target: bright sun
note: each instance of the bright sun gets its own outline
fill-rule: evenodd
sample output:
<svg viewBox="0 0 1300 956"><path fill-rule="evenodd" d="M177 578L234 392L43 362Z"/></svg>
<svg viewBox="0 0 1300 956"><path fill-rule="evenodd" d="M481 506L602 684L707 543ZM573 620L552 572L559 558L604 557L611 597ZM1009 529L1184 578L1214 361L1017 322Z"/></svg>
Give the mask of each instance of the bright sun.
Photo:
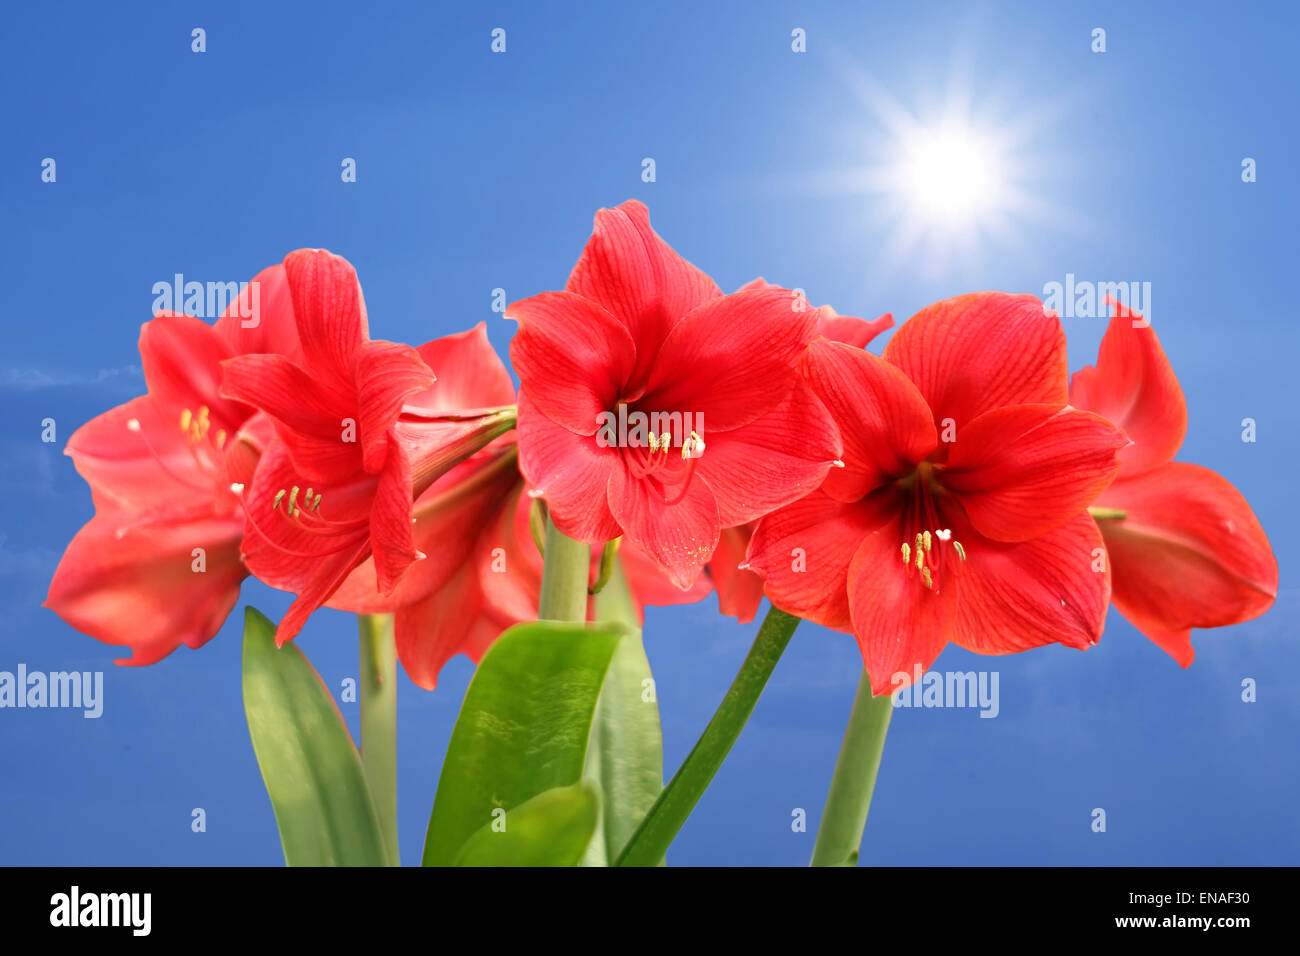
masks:
<svg viewBox="0 0 1300 956"><path fill-rule="evenodd" d="M969 219L998 206L995 158L989 145L964 130L952 128L935 131L916 131L908 142L902 144L905 153L900 170L910 204L928 220Z"/></svg>

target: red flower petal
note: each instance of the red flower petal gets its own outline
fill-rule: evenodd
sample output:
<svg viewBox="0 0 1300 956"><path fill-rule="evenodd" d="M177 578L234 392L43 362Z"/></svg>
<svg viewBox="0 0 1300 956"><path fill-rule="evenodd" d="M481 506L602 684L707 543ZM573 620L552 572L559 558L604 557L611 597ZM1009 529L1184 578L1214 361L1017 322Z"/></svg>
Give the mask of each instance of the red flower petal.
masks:
<svg viewBox="0 0 1300 956"><path fill-rule="evenodd" d="M954 518L953 539L961 541L968 558L953 567L959 594L957 626L953 641L969 650L987 654L1012 653L1055 642L1085 650L1100 639L1110 596L1111 578L1105 567L1102 539L1091 518L1082 511L1055 529L1034 539L1010 545L989 541Z"/></svg>
<svg viewBox="0 0 1300 956"><path fill-rule="evenodd" d="M944 487L958 496L973 525L983 535L1001 541L1023 541L1052 530L1091 504L1113 479L1118 469L1117 451L1127 445L1127 438L1107 420L1091 413L1054 405L1022 405L999 408L979 416L958 431L940 480Z"/></svg>
<svg viewBox="0 0 1300 956"><path fill-rule="evenodd" d="M229 354L279 353L299 361L302 357L288 277L282 262L259 272L240 293L214 325L215 330L227 344Z"/></svg>
<svg viewBox="0 0 1300 956"><path fill-rule="evenodd" d="M1096 367L1084 367L1075 373L1071 381L1070 400L1073 405L1100 414L1125 430L1134 443L1121 453L1121 476L1135 475L1171 461L1181 446L1186 433L1187 411L1182 390L1153 328L1136 313L1106 296L1114 314L1101 341Z"/></svg>
<svg viewBox="0 0 1300 956"><path fill-rule="evenodd" d="M265 412L292 431L337 444L344 432L344 420L356 414L354 402L329 389L321 387L321 382L283 355L261 354L236 357L223 362L222 394Z"/></svg>
<svg viewBox="0 0 1300 956"><path fill-rule="evenodd" d="M623 324L637 345L637 367L629 379L633 383L644 382L660 346L671 328L683 315L722 293L707 275L680 256L652 230L646 206L636 200L630 200L613 209L602 209L596 213L593 233L566 283L566 290L599 304Z"/></svg>
<svg viewBox="0 0 1300 956"><path fill-rule="evenodd" d="M686 315L670 332L654 364L645 393L637 403L640 408L667 413L680 412L704 416L706 442L715 432L730 430L753 422L785 399L783 385L815 331L816 316L812 311L792 312L788 291L777 289L734 293L711 301Z"/></svg>
<svg viewBox="0 0 1300 956"><path fill-rule="evenodd" d="M579 540L595 544L618 537L622 532L607 503L607 491L612 473L623 468L618 449L600 447L592 437L580 436L552 421L534 405L529 394L521 391L519 398L517 429L521 470L532 487L547 500L551 516L559 530Z"/></svg>
<svg viewBox="0 0 1300 956"><path fill-rule="evenodd" d="M44 606L51 608L71 626L106 643L129 646L134 654L118 664L145 665L156 662L183 644L196 649L216 634L238 599L240 584L247 573L239 559L240 518L213 517L198 506L187 516L164 522L131 523L131 516L120 513L99 514L82 528L69 545L55 573ZM197 549L202 548L205 571L194 570Z"/></svg>
<svg viewBox="0 0 1300 956"><path fill-rule="evenodd" d="M363 468L370 473L377 473L384 465L388 450L388 431L399 415L407 397L430 387L434 381L434 374L411 347L391 342L371 340L364 345L357 356L355 370L359 411L359 436L361 440Z"/></svg>
<svg viewBox="0 0 1300 956"><path fill-rule="evenodd" d="M1231 625L1257 617L1274 603L1278 582L1277 563L1268 540L1250 506L1233 485L1212 470L1194 464L1173 462L1136 476L1117 480L1102 497L1101 505L1126 511L1124 520L1105 519L1098 522L1104 535L1114 579L1114 603L1127 619L1187 667L1193 656L1188 629Z"/></svg>
<svg viewBox="0 0 1300 956"><path fill-rule="evenodd" d="M232 432L251 412L222 397L220 389L222 370L220 362L231 354L221 336L208 324L192 316L162 313L142 325L139 344L143 370L149 393L162 408L175 410L177 414L184 408L197 415L202 407L208 407L213 430L224 428Z"/></svg>
<svg viewBox="0 0 1300 956"><path fill-rule="evenodd" d="M753 422L734 430L711 433L704 452L695 460L696 476L704 478L716 496L719 519L726 527L747 523L816 489L841 451L834 422L808 386L796 378L785 401Z"/></svg>
<svg viewBox="0 0 1300 956"><path fill-rule="evenodd" d="M845 504L817 491L759 520L748 548L746 566L764 579L764 591L775 606L805 619L844 631L850 626L849 585L849 565L864 539L889 516L871 502ZM890 561L898 561L896 549Z"/></svg>
<svg viewBox="0 0 1300 956"><path fill-rule="evenodd" d="M931 413L914 385L896 367L871 354L848 345L819 340L812 342L802 362L803 373L837 424L843 440L843 468L833 468L823 489L832 497L848 502L857 500L886 481L904 474L933 451L938 442Z"/></svg>
<svg viewBox="0 0 1300 956"><path fill-rule="evenodd" d="M820 306L819 311L818 333L829 340L843 343L858 348L864 348L880 333L893 326L894 322L892 314L885 313L873 320L867 320L857 317L837 314L830 306Z"/></svg>
<svg viewBox="0 0 1300 956"><path fill-rule="evenodd" d="M750 623L754 618L763 598L764 582L759 575L750 570L738 567L744 562L754 525L745 525L722 530L717 548L708 565L708 574L717 590L719 610L723 615L735 617L740 624Z"/></svg>
<svg viewBox="0 0 1300 956"><path fill-rule="evenodd" d="M894 519L882 525L862 539L848 570L849 602L853 629L876 696L911 684L917 671L926 671L952 637L956 619L956 587L925 588L919 575L909 573L901 563L899 545L906 537L901 520Z"/></svg>
<svg viewBox="0 0 1300 956"><path fill-rule="evenodd" d="M654 477L634 478L627 468L621 465L610 474L608 497L610 510L626 536L663 567L678 587L686 589L692 586L716 548L720 530L717 506L713 492L698 474L683 486L673 488L668 493Z"/></svg>
<svg viewBox="0 0 1300 956"><path fill-rule="evenodd" d="M942 433L946 419L952 419L957 429L984 412L1006 405L1043 403L1063 405L1067 403L1066 342L1056 314L1046 313L1036 297L984 291L960 296L929 305L906 322L887 344L883 356L906 373L926 400Z"/></svg>
<svg viewBox="0 0 1300 956"><path fill-rule="evenodd" d="M598 426L598 416L613 409L624 394L638 351L626 329L611 315L593 302L571 293L548 292L511 304L506 315L518 321L519 328L510 345L511 359L524 391L548 418L580 435L594 435Z"/></svg>
<svg viewBox="0 0 1300 956"><path fill-rule="evenodd" d="M458 653L464 653L477 663L501 631L501 627L482 613L482 598L472 566L464 565L446 585L419 602L399 609L395 615L395 636L398 656L407 674L416 685L428 690L435 689L438 676L445 663Z"/></svg>
<svg viewBox="0 0 1300 956"><path fill-rule="evenodd" d="M433 410L463 410L506 406L515 403L515 389L509 373L488 340L485 323L480 322L471 330L438 338L422 345L417 350L421 359L437 376L437 380L428 390L410 397L410 404Z"/></svg>
<svg viewBox="0 0 1300 956"><path fill-rule="evenodd" d="M379 475L370 516L370 549L375 563L378 590L383 594L390 593L406 570L421 556L415 546L412 524L412 487L410 462L404 450L395 441L390 444L387 458Z"/></svg>
<svg viewBox="0 0 1300 956"><path fill-rule="evenodd" d="M323 250L303 249L290 253L284 261L300 342L308 364L326 386L346 390L351 382L354 355L368 338L367 321L359 283L354 269L346 259Z"/></svg>

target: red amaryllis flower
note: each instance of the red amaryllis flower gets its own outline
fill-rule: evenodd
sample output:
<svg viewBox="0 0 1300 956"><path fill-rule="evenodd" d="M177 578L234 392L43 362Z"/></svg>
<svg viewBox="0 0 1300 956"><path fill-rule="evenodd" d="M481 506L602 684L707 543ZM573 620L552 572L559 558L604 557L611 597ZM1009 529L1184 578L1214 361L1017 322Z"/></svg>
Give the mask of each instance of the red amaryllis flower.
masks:
<svg viewBox="0 0 1300 956"><path fill-rule="evenodd" d="M93 419L70 437L66 450L92 490L96 514L71 541L53 577L45 603L73 627L107 643L130 646L133 655L117 663L143 666L161 659L183 644L196 649L216 634L235 603L246 571L238 554L244 525L236 488L251 475L258 451L256 439L247 427L254 409L219 395L222 360L245 353L268 352L297 355L298 346L284 266L277 265L258 274L214 326L189 316L163 312L142 326L139 345L148 393Z"/></svg>
<svg viewBox="0 0 1300 956"><path fill-rule="evenodd" d="M1116 475L1118 450L1128 441L1113 425L1096 415L1068 407L1065 342L1059 321L1033 297L981 292L930 305L901 327L882 357L823 339L813 343L803 363L809 382L841 427L844 468L833 469L820 489L760 521L749 548L748 565L764 577L768 599L786 611L856 635L875 694L909 682L916 668L926 669L949 641L981 653L1009 653L1056 641L1082 650L1100 638L1110 591L1099 532L1085 509Z"/></svg>
<svg viewBox="0 0 1300 956"><path fill-rule="evenodd" d="M756 573L739 566L745 563L745 555L757 522L722 530L716 551L706 567L718 594L719 609L722 614L735 617L742 624L751 622L756 615L763 596L763 581ZM879 334L893 325L892 313L885 313L871 321L856 317L839 315L829 304L816 308L818 335L862 349ZM736 291L778 288L759 276ZM797 306L807 304L801 296L793 299Z"/></svg>
<svg viewBox="0 0 1300 956"><path fill-rule="evenodd" d="M1189 629L1231 625L1257 617L1271 606L1277 593L1278 567L1268 540L1252 509L1237 489L1216 472L1198 465L1173 461L1186 433L1187 413L1183 392L1153 329L1141 316L1109 298L1113 315L1101 343L1096 366L1076 371L1071 383L1070 402L1111 419L1128 433L1134 444L1120 452L1120 474L1095 503L1093 512L1105 540L1113 579L1113 603L1131 623L1186 668L1194 658Z"/></svg>
<svg viewBox="0 0 1300 956"><path fill-rule="evenodd" d="M519 621L536 619L543 561L529 529L531 499L518 470L515 436L508 433L437 480L414 504L414 543L430 557L412 566L389 595L375 593L373 558L354 571L330 601L329 606L356 612L394 611L398 655L413 683L432 690L444 663L459 652L477 662L501 632ZM422 403L444 413L509 404L516 395L508 373L488 342L483 324L468 332L444 337L421 347L421 356L440 376ZM703 598L711 589L703 579L687 592L672 586L658 566L629 544L619 553L635 605L685 603ZM600 553L593 555L591 583L595 584Z"/></svg>
<svg viewBox="0 0 1300 956"><path fill-rule="evenodd" d="M594 232L562 292L548 292L513 304L506 313L520 322L510 353L521 382L518 423L521 468L531 485L545 496L558 529L593 545L623 535L662 565L680 587L689 587L714 551L721 528L745 523L816 488L840 450L834 424L795 371L798 357L817 330L817 312L792 309L789 291L767 288L722 296L712 280L673 251L651 228L645 206L633 201L596 214Z"/></svg>
<svg viewBox="0 0 1300 956"><path fill-rule="evenodd" d="M328 600L353 570L373 555L376 590L391 593L409 567L424 556L414 545L411 504L442 474L510 427L514 410L482 409L448 417L422 403L436 377L419 353L407 345L370 339L361 291L354 270L346 260L322 250L299 250L286 257L285 267L302 354L301 362L282 355L243 356L224 363L223 394L263 410L274 423L275 439L263 453L244 501L246 522L243 556L249 570L264 582L299 595L279 624L277 640L280 644L296 635L311 612Z"/></svg>

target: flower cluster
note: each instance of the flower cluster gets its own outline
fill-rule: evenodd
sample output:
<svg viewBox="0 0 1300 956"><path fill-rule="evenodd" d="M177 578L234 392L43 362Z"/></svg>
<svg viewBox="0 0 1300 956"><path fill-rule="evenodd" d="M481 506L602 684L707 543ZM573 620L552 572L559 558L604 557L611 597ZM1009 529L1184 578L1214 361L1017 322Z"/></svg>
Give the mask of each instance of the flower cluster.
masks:
<svg viewBox="0 0 1300 956"><path fill-rule="evenodd" d="M589 584L599 586L603 546L614 541L636 607L698 601L716 588L722 612L750 621L764 595L780 610L855 635L876 694L895 688L952 644L994 655L1055 643L1084 650L1098 642L1111 604L1185 667L1192 660L1190 629L1230 625L1262 614L1277 593L1277 567L1266 536L1243 496L1212 470L1175 460L1188 422L1180 386L1150 324L1117 305L1095 365L1069 376L1060 321L1033 296L977 292L930 304L901 326L878 356L865 347L894 320L847 317L760 278L729 294L653 232L645 206L632 201L596 214L594 231L561 291L543 292L507 307L519 327L509 347L518 390L480 326L414 347L371 338L360 284L349 262L324 250L298 250L256 277L260 313L251 324L240 301L215 323L163 312L144 324L139 342L148 393L96 418L73 435L66 450L91 488L96 512L67 548L46 603L79 631L133 649L127 664L152 664L182 644L198 648L222 627L248 574L297 596L276 636L290 641L318 607L395 615L398 655L415 683L432 689L443 664L458 652L477 660L508 625L537 617L543 565L535 526L539 509L560 533L593 546Z"/></svg>

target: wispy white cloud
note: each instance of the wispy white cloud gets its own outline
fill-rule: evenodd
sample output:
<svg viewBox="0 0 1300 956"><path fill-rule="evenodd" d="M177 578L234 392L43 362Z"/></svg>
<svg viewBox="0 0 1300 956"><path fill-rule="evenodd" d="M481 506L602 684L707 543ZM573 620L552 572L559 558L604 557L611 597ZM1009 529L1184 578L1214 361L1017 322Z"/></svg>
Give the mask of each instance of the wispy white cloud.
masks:
<svg viewBox="0 0 1300 956"><path fill-rule="evenodd" d="M141 378L141 369L134 364L118 368L102 369L93 374L76 374L54 373L28 368L12 368L0 370L0 390L27 391L60 387L93 387Z"/></svg>

